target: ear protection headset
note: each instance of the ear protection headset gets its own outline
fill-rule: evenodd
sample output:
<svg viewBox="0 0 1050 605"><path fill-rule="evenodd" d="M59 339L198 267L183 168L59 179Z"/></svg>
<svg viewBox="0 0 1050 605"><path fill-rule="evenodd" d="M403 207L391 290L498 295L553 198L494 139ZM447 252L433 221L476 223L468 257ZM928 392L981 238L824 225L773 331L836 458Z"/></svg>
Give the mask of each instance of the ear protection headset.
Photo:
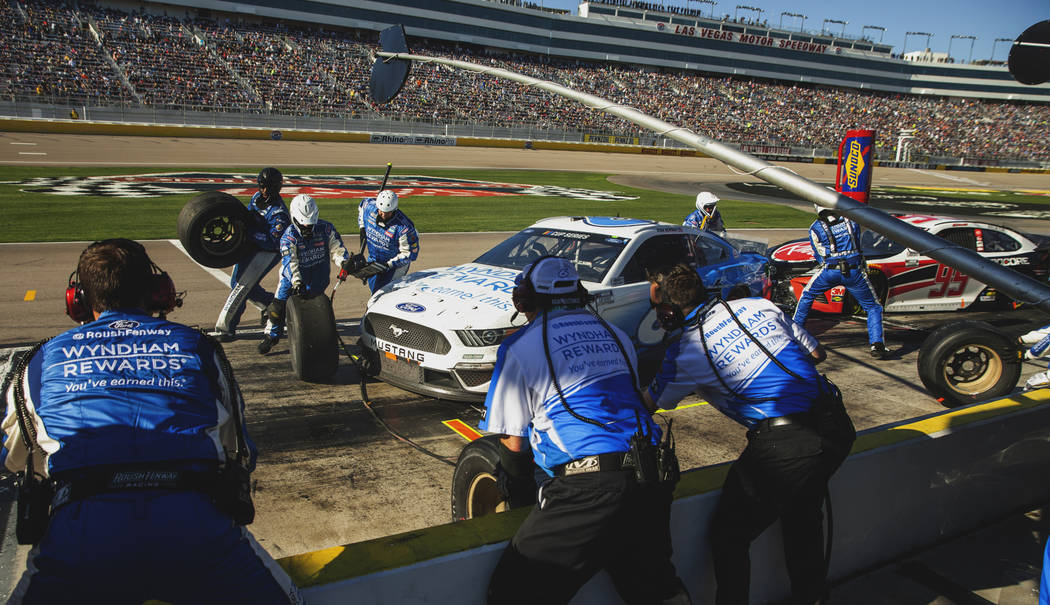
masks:
<svg viewBox="0 0 1050 605"><path fill-rule="evenodd" d="M660 295L660 301L653 304L658 322L663 329L668 332L682 328L690 327L699 323L702 313L698 313L691 319L687 321L681 307L675 304L670 301L662 286L657 285ZM701 281L701 289L703 285Z"/></svg>
<svg viewBox="0 0 1050 605"><path fill-rule="evenodd" d="M156 313L163 317L176 308L182 306L182 295L176 292L174 284L169 275L150 260L143 246L139 243L132 240L120 240L110 239L94 242L87 248L109 243L118 243L123 246L127 241L133 247L133 251L142 255L149 263L151 271L146 288L145 310L149 313ZM78 269L75 269L70 275L65 295L67 316L79 323L84 323L93 319L92 310L79 279Z"/></svg>

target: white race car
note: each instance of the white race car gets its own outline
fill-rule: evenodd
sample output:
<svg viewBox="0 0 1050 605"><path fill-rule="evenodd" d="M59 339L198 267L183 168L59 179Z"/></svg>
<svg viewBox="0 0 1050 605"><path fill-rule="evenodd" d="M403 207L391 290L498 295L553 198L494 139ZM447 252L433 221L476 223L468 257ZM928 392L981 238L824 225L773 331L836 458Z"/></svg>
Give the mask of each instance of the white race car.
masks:
<svg viewBox="0 0 1050 605"><path fill-rule="evenodd" d="M584 286L594 298L593 305L602 316L631 335L644 367L647 353L657 351L663 336L650 305L646 269L679 261L696 267L708 288L718 288L724 297L769 296L770 286L763 243L744 240L730 241L693 228L647 220L613 217L559 217L543 219L502 242L469 264L414 272L376 292L369 301L361 325L361 344L370 363L382 380L410 391L441 398L468 401L483 401L493 371L497 348L504 338L524 324L524 317L515 313L511 298L515 277L528 264L547 254L572 260Z"/></svg>

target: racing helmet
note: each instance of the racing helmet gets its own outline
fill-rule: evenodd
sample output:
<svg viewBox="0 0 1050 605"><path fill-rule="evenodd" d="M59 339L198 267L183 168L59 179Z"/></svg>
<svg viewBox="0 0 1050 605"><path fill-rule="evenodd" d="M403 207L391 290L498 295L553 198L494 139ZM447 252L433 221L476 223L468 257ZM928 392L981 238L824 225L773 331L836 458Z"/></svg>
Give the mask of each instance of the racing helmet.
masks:
<svg viewBox="0 0 1050 605"><path fill-rule="evenodd" d="M818 217L822 218L826 220L830 220L838 216L836 212L832 209L827 208L817 204L813 204L814 210L817 213Z"/></svg>
<svg viewBox="0 0 1050 605"><path fill-rule="evenodd" d="M696 207L697 209L709 214L713 211L719 199L718 197L711 193L706 191L701 191L696 197Z"/></svg>
<svg viewBox="0 0 1050 605"><path fill-rule="evenodd" d="M313 198L306 194L300 194L293 198L290 209L291 218L300 232L305 237L311 237L313 226L317 223L319 214L318 206Z"/></svg>
<svg viewBox="0 0 1050 605"><path fill-rule="evenodd" d="M388 190L383 190L377 194L375 203L378 210L384 212L392 212L398 209L398 196L395 192Z"/></svg>
<svg viewBox="0 0 1050 605"><path fill-rule="evenodd" d="M275 197L280 191L283 184L283 175L278 169L271 167L266 167L259 172L257 180L259 189L265 192L268 197Z"/></svg>

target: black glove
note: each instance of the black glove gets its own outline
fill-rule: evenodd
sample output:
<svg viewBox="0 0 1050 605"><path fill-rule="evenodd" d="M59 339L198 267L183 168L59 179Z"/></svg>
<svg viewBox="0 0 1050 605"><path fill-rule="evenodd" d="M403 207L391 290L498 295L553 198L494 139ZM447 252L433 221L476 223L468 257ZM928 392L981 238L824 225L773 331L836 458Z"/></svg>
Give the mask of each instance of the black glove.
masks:
<svg viewBox="0 0 1050 605"><path fill-rule="evenodd" d="M307 286L304 284L297 284L292 286L292 294L300 296L306 296L307 292Z"/></svg>
<svg viewBox="0 0 1050 605"><path fill-rule="evenodd" d="M513 452L500 443L498 447L500 454L500 461L496 468L497 480L497 487L502 497L507 501L510 508L515 508L536 503L537 487L535 480L533 457L530 448L520 452Z"/></svg>

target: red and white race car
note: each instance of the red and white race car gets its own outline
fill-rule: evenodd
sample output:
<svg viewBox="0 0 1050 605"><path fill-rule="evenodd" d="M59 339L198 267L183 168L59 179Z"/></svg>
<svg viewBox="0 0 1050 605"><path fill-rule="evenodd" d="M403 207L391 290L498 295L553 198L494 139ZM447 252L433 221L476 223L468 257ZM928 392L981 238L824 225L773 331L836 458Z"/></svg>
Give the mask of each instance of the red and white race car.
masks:
<svg viewBox="0 0 1050 605"><path fill-rule="evenodd" d="M902 312L955 310L976 306L1009 307L1013 301L1003 293L914 250L909 249L875 232L864 230L861 237L861 246L868 263L869 277L886 312ZM1046 281L1050 267L1050 237L1024 234L1009 228L985 223L939 216L915 215L895 215L899 219L958 245L974 250L983 256L1041 281ZM768 250L775 286L773 301L793 305L817 269L809 239L786 242ZM857 306L840 286L830 290L816 300L812 309L830 313L853 312Z"/></svg>

